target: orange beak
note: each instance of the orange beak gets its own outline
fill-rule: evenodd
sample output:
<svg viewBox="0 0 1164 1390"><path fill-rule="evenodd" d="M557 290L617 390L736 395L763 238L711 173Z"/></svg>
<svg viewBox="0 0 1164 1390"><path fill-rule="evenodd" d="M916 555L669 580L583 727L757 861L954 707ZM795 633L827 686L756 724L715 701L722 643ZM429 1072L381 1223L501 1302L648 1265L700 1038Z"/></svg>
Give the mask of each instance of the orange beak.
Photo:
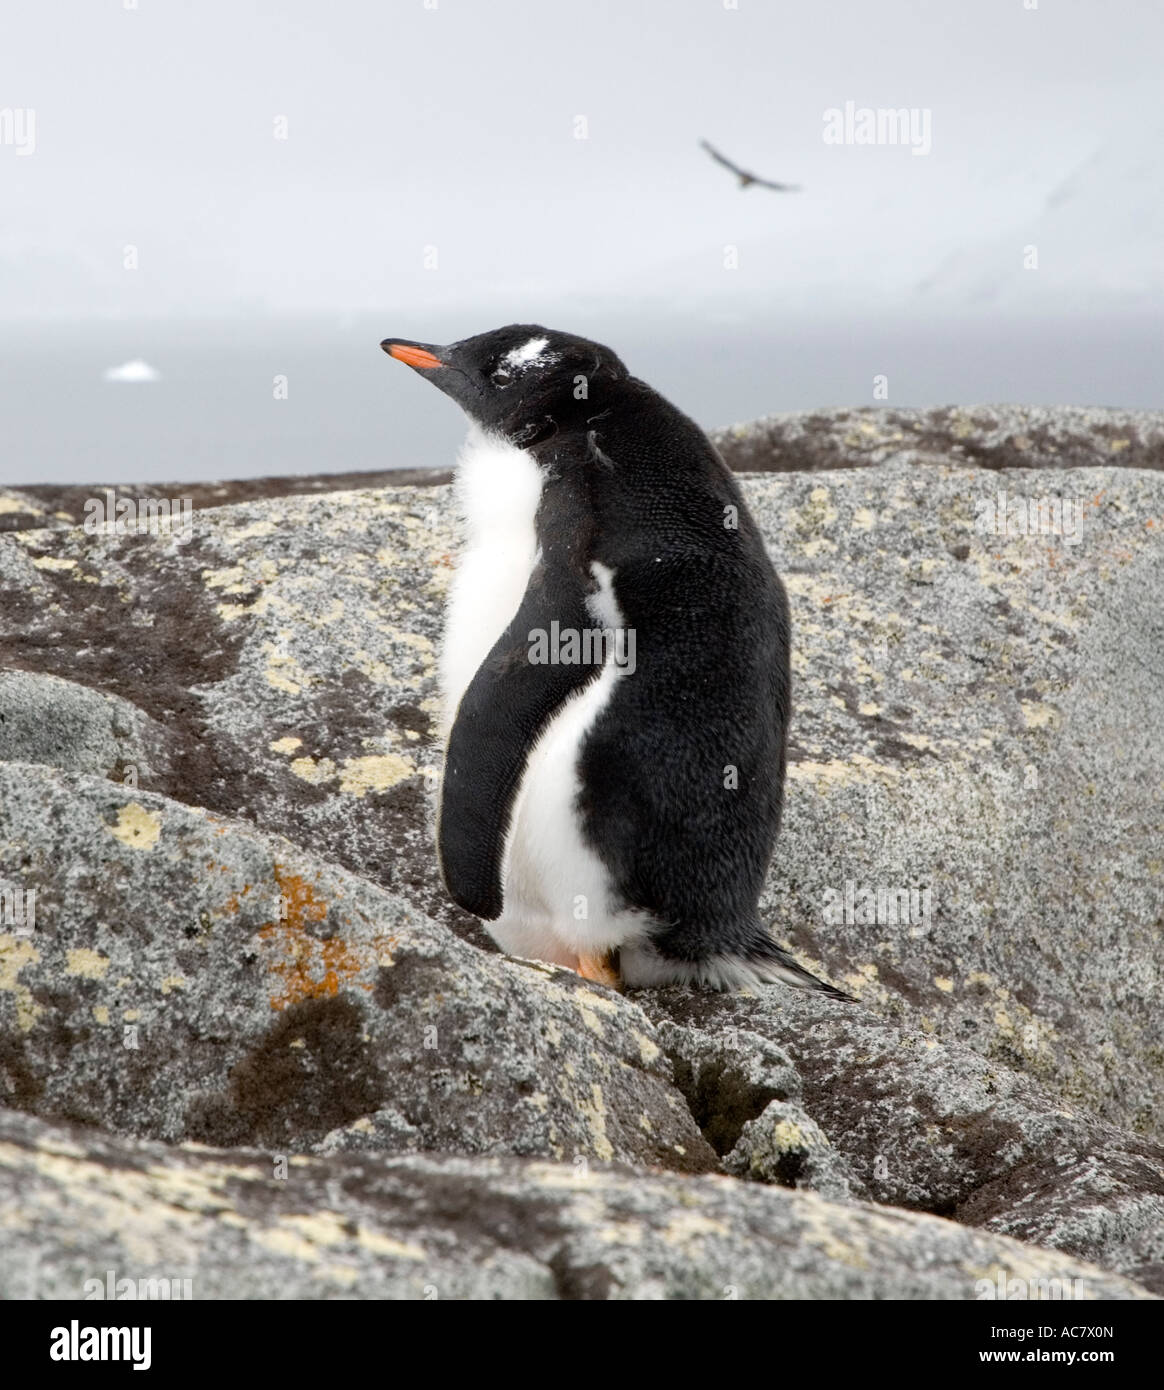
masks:
<svg viewBox="0 0 1164 1390"><path fill-rule="evenodd" d="M432 353L422 348L398 344L392 344L386 348L390 356L414 368L425 369L439 368L445 365L441 360Z"/></svg>

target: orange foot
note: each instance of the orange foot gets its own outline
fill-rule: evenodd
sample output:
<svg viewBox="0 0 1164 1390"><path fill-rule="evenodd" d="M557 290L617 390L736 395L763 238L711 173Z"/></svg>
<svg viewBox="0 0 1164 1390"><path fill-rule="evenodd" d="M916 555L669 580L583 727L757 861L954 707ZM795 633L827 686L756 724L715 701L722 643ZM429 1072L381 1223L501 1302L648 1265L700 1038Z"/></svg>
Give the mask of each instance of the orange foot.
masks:
<svg viewBox="0 0 1164 1390"><path fill-rule="evenodd" d="M587 979L601 984L620 992L622 987L620 976L613 962L612 953L608 952L601 955L580 955L578 959L577 973Z"/></svg>

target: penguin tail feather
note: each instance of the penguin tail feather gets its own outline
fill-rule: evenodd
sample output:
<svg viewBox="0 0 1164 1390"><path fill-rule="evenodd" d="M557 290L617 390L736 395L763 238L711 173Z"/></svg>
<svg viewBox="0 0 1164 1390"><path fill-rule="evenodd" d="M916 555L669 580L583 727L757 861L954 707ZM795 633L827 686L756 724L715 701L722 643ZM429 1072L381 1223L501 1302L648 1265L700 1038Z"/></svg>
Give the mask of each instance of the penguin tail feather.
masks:
<svg viewBox="0 0 1164 1390"><path fill-rule="evenodd" d="M797 988L820 993L837 1001L858 1002L854 997L820 979L802 966L786 951L778 947L758 921L742 945L732 950L688 959L660 955L650 941L622 945L619 951L620 975L627 988L656 987L681 983L716 990L733 990L778 981Z"/></svg>
<svg viewBox="0 0 1164 1390"><path fill-rule="evenodd" d="M793 987L821 993L835 1000L846 1002L858 1002L855 997L822 980L797 962L792 955L777 945L762 928L744 955L744 964L760 981L769 982L778 980Z"/></svg>

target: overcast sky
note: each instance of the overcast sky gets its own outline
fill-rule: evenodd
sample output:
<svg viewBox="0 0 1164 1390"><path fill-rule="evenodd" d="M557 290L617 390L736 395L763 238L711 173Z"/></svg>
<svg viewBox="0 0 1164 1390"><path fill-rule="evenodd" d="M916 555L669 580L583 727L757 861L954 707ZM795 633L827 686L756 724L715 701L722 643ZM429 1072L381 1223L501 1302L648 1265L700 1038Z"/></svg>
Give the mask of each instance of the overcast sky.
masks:
<svg viewBox="0 0 1164 1390"><path fill-rule="evenodd" d="M367 0L194 0L62 1L6 6L0 61L0 108L35 113L33 153L0 143L0 317L380 310L403 332L427 313L464 316L469 331L501 318L551 320L606 304L731 321L750 314L910 305L922 310L1159 312L1164 299L1160 70L1164 8L1158 1L1024 0L738 0L738 10L716 0ZM824 112L846 105L928 111L931 148L825 144ZM804 185L800 194L742 191L697 148L702 136L762 175ZM1038 273L1023 269L1027 246L1037 246ZM122 268L126 246L136 247L138 269Z"/></svg>

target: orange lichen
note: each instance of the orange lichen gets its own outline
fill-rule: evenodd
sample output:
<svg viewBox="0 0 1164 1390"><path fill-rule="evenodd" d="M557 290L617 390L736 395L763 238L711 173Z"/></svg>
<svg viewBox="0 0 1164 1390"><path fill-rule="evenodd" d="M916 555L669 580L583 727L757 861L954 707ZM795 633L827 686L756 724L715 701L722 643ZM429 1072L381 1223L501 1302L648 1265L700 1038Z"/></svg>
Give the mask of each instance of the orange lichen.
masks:
<svg viewBox="0 0 1164 1390"><path fill-rule="evenodd" d="M281 984L269 1001L273 1010L281 1010L294 1003L336 995L341 984L352 980L376 960L381 942L356 948L338 936L322 939L309 932L307 925L324 921L329 913L327 903L318 897L311 883L275 864L275 875L282 895L283 913L281 920L265 924L259 931L259 938L272 949L268 967ZM361 982L360 988L370 991L373 984Z"/></svg>

